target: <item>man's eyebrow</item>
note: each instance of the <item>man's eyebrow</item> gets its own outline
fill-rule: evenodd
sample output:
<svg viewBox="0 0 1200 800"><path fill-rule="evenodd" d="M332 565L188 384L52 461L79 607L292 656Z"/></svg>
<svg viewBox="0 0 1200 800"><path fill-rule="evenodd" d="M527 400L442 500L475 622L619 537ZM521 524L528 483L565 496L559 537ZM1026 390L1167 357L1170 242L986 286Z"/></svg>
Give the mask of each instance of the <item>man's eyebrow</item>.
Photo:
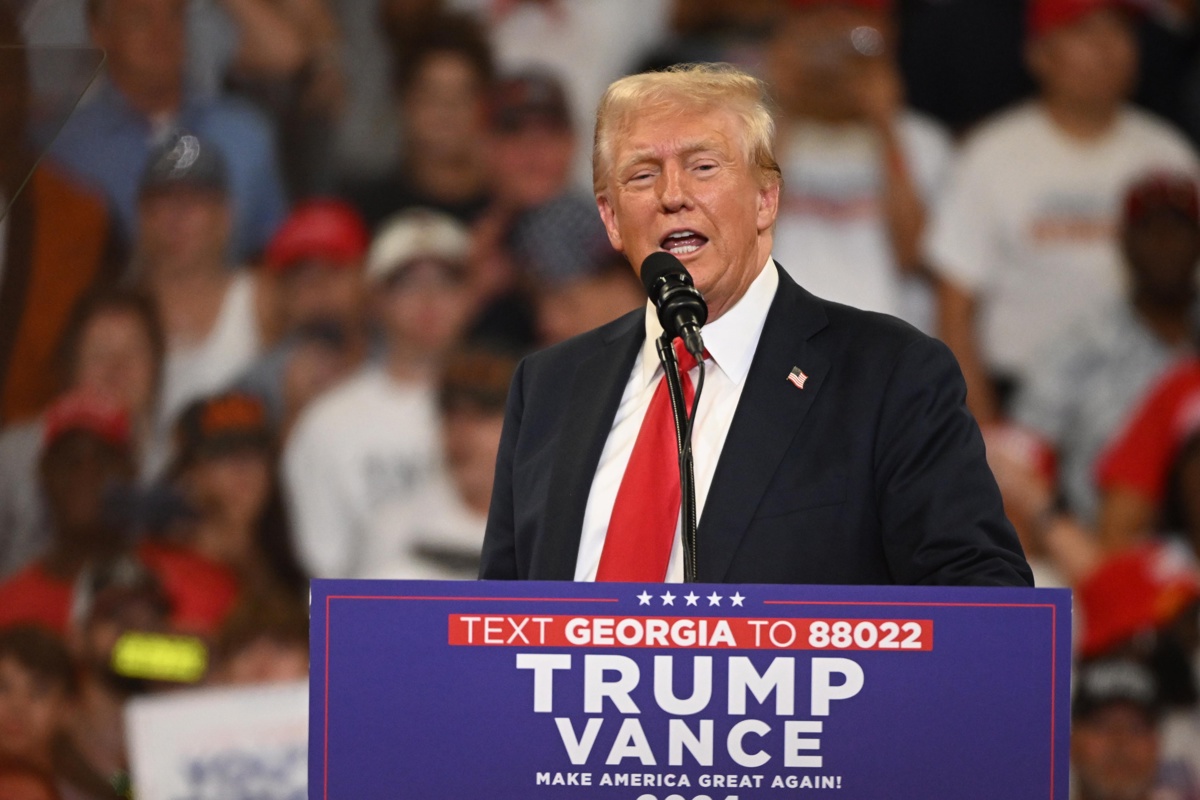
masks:
<svg viewBox="0 0 1200 800"><path fill-rule="evenodd" d="M704 139L686 143L671 153L684 158L708 151L721 151L721 145L718 141L710 139ZM659 150L651 148L645 148L632 153L620 163L620 169L629 169L635 165L648 162L653 163L659 162L662 158Z"/></svg>

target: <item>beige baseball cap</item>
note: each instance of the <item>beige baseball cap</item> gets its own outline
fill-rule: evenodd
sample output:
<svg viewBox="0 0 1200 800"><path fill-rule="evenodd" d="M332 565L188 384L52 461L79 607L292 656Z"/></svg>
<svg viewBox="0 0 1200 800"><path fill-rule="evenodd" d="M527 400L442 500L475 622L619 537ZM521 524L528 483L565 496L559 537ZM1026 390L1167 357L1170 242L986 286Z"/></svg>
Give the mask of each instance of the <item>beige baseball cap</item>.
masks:
<svg viewBox="0 0 1200 800"><path fill-rule="evenodd" d="M467 261L470 239L467 228L451 216L431 209L417 208L398 213L382 224L370 247L366 260L366 279L372 283L380 283L390 278L404 268L418 261L430 260L462 265Z"/></svg>

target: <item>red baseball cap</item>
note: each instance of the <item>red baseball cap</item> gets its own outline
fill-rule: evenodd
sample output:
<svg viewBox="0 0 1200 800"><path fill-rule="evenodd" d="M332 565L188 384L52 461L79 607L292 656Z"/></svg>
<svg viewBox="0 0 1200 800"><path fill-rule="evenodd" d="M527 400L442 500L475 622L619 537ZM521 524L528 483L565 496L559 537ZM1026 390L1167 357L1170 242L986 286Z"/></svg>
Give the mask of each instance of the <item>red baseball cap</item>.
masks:
<svg viewBox="0 0 1200 800"><path fill-rule="evenodd" d="M128 448L131 442L131 427L127 413L122 407L91 392L77 391L61 397L45 412L43 442L47 448L69 432L84 431L92 434L118 448Z"/></svg>
<svg viewBox="0 0 1200 800"><path fill-rule="evenodd" d="M1039 38L1049 33L1074 24L1091 14L1106 9L1132 10L1130 0L1031 0L1029 7L1028 26L1028 33L1031 38Z"/></svg>
<svg viewBox="0 0 1200 800"><path fill-rule="evenodd" d="M1129 186L1124 199L1124 219L1126 224L1136 223L1149 213L1159 210L1173 210L1200 226L1200 189L1195 178L1183 173L1162 170L1148 173Z"/></svg>
<svg viewBox="0 0 1200 800"><path fill-rule="evenodd" d="M274 273L283 273L299 262L311 259L320 259L339 266L356 267L360 265L369 243L370 237L367 227L361 216L351 205L339 200L323 198L310 200L297 206L281 226L268 245L265 255L265 266Z"/></svg>
<svg viewBox="0 0 1200 800"><path fill-rule="evenodd" d="M1083 620L1080 642L1080 655L1085 658L1101 655L1145 632L1152 632L1170 623L1192 604L1200 600L1200 569L1190 551L1179 542L1151 541L1126 550L1108 559L1077 586L1076 595Z"/></svg>

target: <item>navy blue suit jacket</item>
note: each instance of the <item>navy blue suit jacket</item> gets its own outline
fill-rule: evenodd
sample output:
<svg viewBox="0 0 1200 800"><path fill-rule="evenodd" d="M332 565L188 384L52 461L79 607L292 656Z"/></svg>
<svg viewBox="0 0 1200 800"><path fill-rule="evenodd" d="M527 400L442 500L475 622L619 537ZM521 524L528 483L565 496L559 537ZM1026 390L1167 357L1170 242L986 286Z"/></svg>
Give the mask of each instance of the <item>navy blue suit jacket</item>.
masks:
<svg viewBox="0 0 1200 800"><path fill-rule="evenodd" d="M698 579L703 582L836 584L1032 585L1032 577L988 466L978 425L965 407L965 386L954 357L944 345L896 319L815 298L780 269L780 281L697 527ZM594 473L638 351L644 340L644 311L639 309L605 326L527 357L516 371L510 392L483 552L481 578L571 580L574 574L584 514ZM802 390L786 379L794 366L809 375Z"/></svg>

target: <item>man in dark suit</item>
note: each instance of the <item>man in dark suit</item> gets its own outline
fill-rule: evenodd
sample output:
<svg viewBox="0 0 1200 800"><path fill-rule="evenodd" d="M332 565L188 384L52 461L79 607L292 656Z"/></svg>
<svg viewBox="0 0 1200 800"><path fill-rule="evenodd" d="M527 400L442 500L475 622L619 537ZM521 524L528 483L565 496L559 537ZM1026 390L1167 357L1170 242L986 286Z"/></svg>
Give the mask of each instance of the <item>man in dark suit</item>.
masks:
<svg viewBox="0 0 1200 800"><path fill-rule="evenodd" d="M781 176L772 153L773 126L762 83L730 67L700 66L621 79L610 88L600 106L594 160L596 197L611 242L635 267L661 249L680 257L708 302L706 382L693 433L698 514L695 575L702 582L1031 585L1032 578L988 467L978 427L966 409L964 382L949 349L898 320L820 300L795 284L770 258ZM662 373L652 345L663 329L648 308L530 357L519 367L511 388L483 554L482 578L581 580L631 579L680 580L683 576L677 486L644 491L673 468L646 469L643 453ZM659 518L660 495L675 505L665 526Z"/></svg>

